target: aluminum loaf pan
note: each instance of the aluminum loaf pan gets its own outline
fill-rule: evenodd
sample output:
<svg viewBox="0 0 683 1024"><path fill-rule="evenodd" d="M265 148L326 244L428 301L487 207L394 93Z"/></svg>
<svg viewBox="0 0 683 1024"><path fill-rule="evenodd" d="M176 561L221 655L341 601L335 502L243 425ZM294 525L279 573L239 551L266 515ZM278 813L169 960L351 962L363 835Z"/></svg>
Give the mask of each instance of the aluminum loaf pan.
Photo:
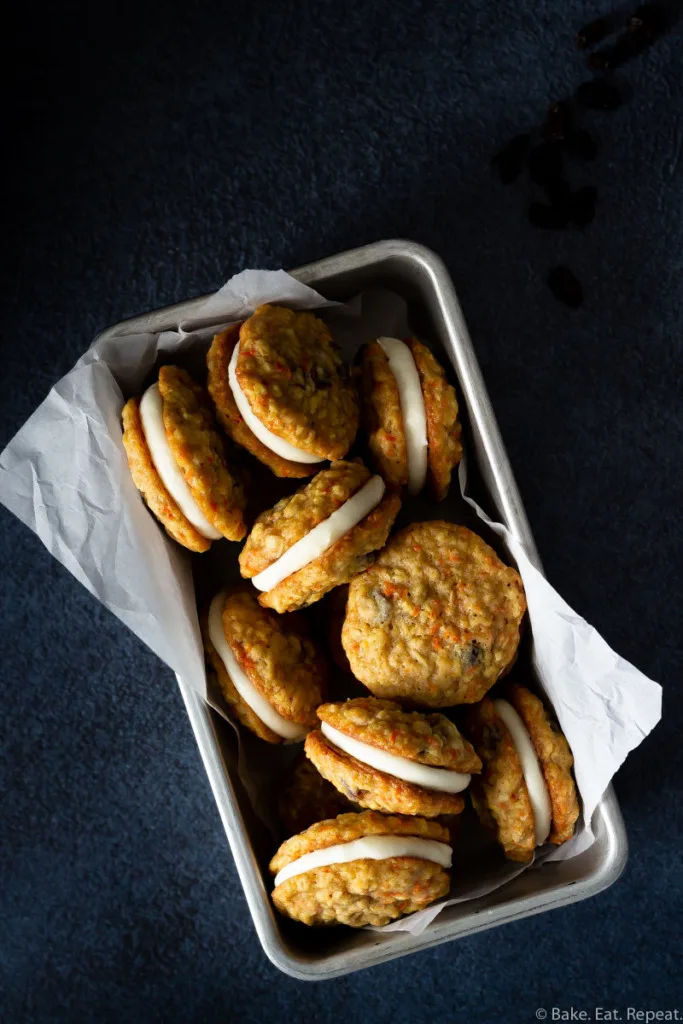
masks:
<svg viewBox="0 0 683 1024"><path fill-rule="evenodd" d="M201 700L190 684L177 678L261 945L274 966L303 981L336 977L510 921L517 920L593 896L613 883L623 870L627 857L627 842L621 814L611 786L604 795L593 821L597 841L587 852L567 862L549 863L539 870L526 872L490 895L445 909L419 937L403 931L385 934L347 929L306 929L277 915L269 898L270 884L263 870L272 851L249 806L237 775L235 737L226 723ZM470 462L475 464L479 496L488 512L506 525L525 545L537 567L542 569L528 522L450 276L442 260L431 250L407 240L386 240L336 255L290 271L295 277L332 299L344 300L368 287L387 287L407 298L412 324L427 337L437 342L450 358L459 384L458 395L465 424ZM105 331L103 336L173 329L181 320L186 330L201 323L192 317L200 298L132 318Z"/></svg>

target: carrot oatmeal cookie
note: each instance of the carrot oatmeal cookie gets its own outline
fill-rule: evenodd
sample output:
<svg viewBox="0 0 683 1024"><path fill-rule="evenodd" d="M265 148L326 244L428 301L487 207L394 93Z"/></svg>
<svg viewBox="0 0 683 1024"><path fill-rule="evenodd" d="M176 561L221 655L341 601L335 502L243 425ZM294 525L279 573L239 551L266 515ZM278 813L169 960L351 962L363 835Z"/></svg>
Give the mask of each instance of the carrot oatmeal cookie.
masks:
<svg viewBox="0 0 683 1024"><path fill-rule="evenodd" d="M470 783L471 773L481 771L481 762L470 743L462 737L455 725L443 715L405 711L395 702L374 698L357 698L341 703L322 704L317 711L322 727L308 735L305 745L306 754L324 777L346 796L364 807L389 813L414 814L429 817L458 814L465 808L462 793Z"/></svg>
<svg viewBox="0 0 683 1024"><path fill-rule="evenodd" d="M240 571L260 592L259 603L280 612L292 611L315 602L336 586L344 584L370 564L377 549L382 547L400 507L400 499L395 495L385 495L384 483L379 476L373 477L362 464L354 462L337 462L318 474L307 484L258 517L239 556Z"/></svg>
<svg viewBox="0 0 683 1024"><path fill-rule="evenodd" d="M573 759L566 739L539 699L524 687L514 684L507 689L504 700L486 698L468 710L465 728L484 764L483 774L472 783L470 792L473 804L484 826L502 846L508 859L528 863L533 859L535 849L548 841L560 845L572 837L579 812L578 798L571 770Z"/></svg>
<svg viewBox="0 0 683 1024"><path fill-rule="evenodd" d="M275 475L282 478L304 478L315 474L321 467L320 462L304 463L293 461L278 454L260 440L248 425L239 410L229 381L229 367L235 348L238 343L241 324L237 323L216 335L207 354L208 382L208 390L214 403L218 420L231 439L272 470Z"/></svg>
<svg viewBox="0 0 683 1024"><path fill-rule="evenodd" d="M389 486L398 489L407 486L412 494L419 492L427 481L434 498L439 502L446 496L453 468L462 458L461 426L458 420L458 405L454 388L448 383L444 370L429 349L414 338L404 340L383 337L369 343L362 351L359 370L363 400L363 414L370 450L377 468Z"/></svg>
<svg viewBox="0 0 683 1024"><path fill-rule="evenodd" d="M327 459L340 459L348 452L358 430L359 408L357 393L328 329L322 320L310 312L296 312L280 306L262 305L239 327L239 340L234 344L233 336L217 335L208 358L210 388L228 430L233 434L234 406L260 445L253 445L245 431L240 428L238 441L282 475L297 475L287 463L310 466ZM262 446L275 453L285 463L265 457ZM233 399L225 401L229 389ZM231 343L232 350L229 360L227 349Z"/></svg>
<svg viewBox="0 0 683 1024"><path fill-rule="evenodd" d="M411 524L392 538L371 567L351 581L341 639L353 673L375 696L402 699L431 708L476 702L513 663L518 648L520 624L527 606L519 573L502 563L494 551L476 534L464 527L442 521Z"/></svg>
<svg viewBox="0 0 683 1024"><path fill-rule="evenodd" d="M416 817L387 816L371 811L356 814L345 814L318 823L283 843L269 865L274 877L273 903L280 912L307 925L345 924L355 928L370 925L381 926L403 915L415 912L447 894L450 883L449 872L452 856L448 830L438 822Z"/></svg>
<svg viewBox="0 0 683 1024"><path fill-rule="evenodd" d="M158 382L151 386L142 397L130 399L122 409L123 441L134 482L149 508L173 539L194 552L207 551L212 541L220 539L241 540L247 531L244 520L245 494L240 478L229 467L226 449L216 427L205 393L184 370L174 366L164 366L159 370Z"/></svg>
<svg viewBox="0 0 683 1024"><path fill-rule="evenodd" d="M301 741L317 720L315 710L324 698L328 675L326 663L319 649L310 636L305 621L296 615L284 619L261 607L251 591L242 586L218 593L200 618L206 656L216 675L221 691L237 719L259 737L272 743Z"/></svg>

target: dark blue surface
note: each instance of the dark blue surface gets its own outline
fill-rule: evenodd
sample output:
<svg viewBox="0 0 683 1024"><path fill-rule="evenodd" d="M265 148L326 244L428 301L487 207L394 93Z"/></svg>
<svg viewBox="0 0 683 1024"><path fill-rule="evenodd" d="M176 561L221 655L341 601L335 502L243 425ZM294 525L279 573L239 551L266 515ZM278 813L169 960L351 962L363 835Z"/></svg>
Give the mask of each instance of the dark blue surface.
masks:
<svg viewBox="0 0 683 1024"><path fill-rule="evenodd" d="M585 76L572 34L584 21L606 10L599 2L471 0L209 4L145 2L98 7L81 2L21 9L4 158L8 231L4 238L0 443L4 444L100 329L129 315L213 289L242 266L291 266L381 237L410 236L441 252L453 274L548 575L621 653L667 686L664 722L625 765L616 782L631 842L630 866L615 888L590 901L322 986L306 986L280 975L265 960L256 939L176 686L169 672L60 568L27 530L0 509L2 584L0 759L2 1021L272 1021L290 1019L406 1021L531 1021L538 1006L683 1008L680 986L681 816L681 709L670 689L680 683L681 559L682 104L680 27L621 74L630 98L618 113L584 118L600 134L601 158L572 175L599 188L598 218L587 231L547 236L526 224L527 183L503 189L489 171L491 151L511 135L539 122L549 101L568 95ZM583 281L587 299L578 313L558 306L542 282L549 267L568 262Z"/></svg>

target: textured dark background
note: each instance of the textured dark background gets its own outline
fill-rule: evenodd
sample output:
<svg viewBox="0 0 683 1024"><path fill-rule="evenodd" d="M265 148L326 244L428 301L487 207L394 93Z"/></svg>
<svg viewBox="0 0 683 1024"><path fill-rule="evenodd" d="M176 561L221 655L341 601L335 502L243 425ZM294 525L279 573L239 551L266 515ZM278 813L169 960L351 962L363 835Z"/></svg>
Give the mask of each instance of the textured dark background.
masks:
<svg viewBox="0 0 683 1024"><path fill-rule="evenodd" d="M503 189L488 164L495 145L541 119L549 101L569 95L585 74L571 40L578 26L606 9L596 0L449 0L445 4L394 0L219 4L138 0L100 6L66 1L50 8L23 4L10 46L17 57L3 130L5 187L0 441L4 444L100 329L123 317L212 289L242 266L291 266L382 237L408 236L436 248L452 271L549 577L616 649L670 689L680 677L682 159L681 27L622 72L630 100L619 113L585 117L601 138L601 158L573 175L599 188L599 216L587 231L547 237L526 224L527 183ZM322 1020L533 1020L536 1006L683 1008L680 986L681 711L665 697L665 721L624 766L616 782L631 842L630 864L618 885L596 899L322 986L306 986L278 974L260 952L174 680L160 664L53 561L30 533L0 509L2 584L0 756L2 1021L269 1021L306 1015ZM568 261L582 279L588 299L578 313L559 307L542 282L548 267Z"/></svg>

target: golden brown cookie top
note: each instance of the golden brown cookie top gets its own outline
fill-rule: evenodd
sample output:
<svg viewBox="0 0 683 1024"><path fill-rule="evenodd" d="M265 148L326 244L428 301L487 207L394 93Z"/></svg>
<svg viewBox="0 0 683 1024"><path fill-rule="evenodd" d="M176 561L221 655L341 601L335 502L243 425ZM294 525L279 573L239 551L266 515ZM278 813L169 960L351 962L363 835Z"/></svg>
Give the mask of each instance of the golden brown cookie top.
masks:
<svg viewBox="0 0 683 1024"><path fill-rule="evenodd" d="M275 875L287 865L308 853L339 844L350 842L365 836L380 835L399 835L420 837L448 843L449 839L448 830L438 822L415 817L392 815L384 815L374 811L342 814L333 819L324 820L313 825L298 835L292 837L283 843L270 862L269 869Z"/></svg>
<svg viewBox="0 0 683 1024"><path fill-rule="evenodd" d="M319 464L310 464L294 462L286 459L274 452L259 440L245 422L236 404L229 382L229 365L234 348L238 341L241 322L230 326L223 331L215 335L207 355L207 387L215 406L217 416L223 428L236 444L244 448L252 455L272 470L275 475L281 478L303 478L311 476L320 468Z"/></svg>
<svg viewBox="0 0 683 1024"><path fill-rule="evenodd" d="M293 494L282 499L271 509L258 516L239 556L240 571L243 577L252 578L272 564L316 526L328 518L370 479L370 471L360 463L340 461L334 463L327 469L321 471L309 482L301 487Z"/></svg>
<svg viewBox="0 0 683 1024"><path fill-rule="evenodd" d="M159 390L163 405L163 420L169 447L196 503L209 522L229 540L240 540L247 534L243 512L246 502L243 486L237 475L228 466L225 445L216 427L205 393L186 371L174 366L162 366L159 372Z"/></svg>
<svg viewBox="0 0 683 1024"><path fill-rule="evenodd" d="M429 766L443 767L464 773L481 772L481 761L471 744L462 736L454 723L440 713L428 714L404 710L396 702L370 697L361 697L338 703L322 704L317 710L318 718L346 735L392 754Z"/></svg>
<svg viewBox="0 0 683 1024"><path fill-rule="evenodd" d="M253 684L279 714L290 721L307 725L316 724L315 709L323 699L327 683L327 665L321 652L310 636L305 620L295 615L282 617L260 606L253 591L237 588L227 592L223 612L223 623L226 637L238 663Z"/></svg>
<svg viewBox="0 0 683 1024"><path fill-rule="evenodd" d="M295 312L280 306L262 305L240 327L240 348L236 368L236 376L253 412L268 430L300 449L325 459L341 459L350 448L358 428L359 410L356 392L325 323L310 312Z"/></svg>
<svg viewBox="0 0 683 1024"><path fill-rule="evenodd" d="M573 757L568 743L555 719L549 713L540 699L524 686L514 683L507 687L505 697L520 715L530 737L542 770L551 804L552 823L548 840L558 845L572 837L580 811L576 787L572 774Z"/></svg>
<svg viewBox="0 0 683 1024"><path fill-rule="evenodd" d="M458 404L454 388L450 384L442 367L428 348L413 337L405 340L412 353L419 375L426 413L428 446L428 482L434 498L439 502L445 498L450 482L452 469L462 459L461 426L458 420Z"/></svg>
<svg viewBox="0 0 683 1024"><path fill-rule="evenodd" d="M521 579L514 569L505 565L481 538L463 526L440 521L413 524L393 536L372 566L351 581L342 639L353 673L375 696L405 699L434 708L475 701L481 698L514 660L519 642L519 627L527 605Z"/></svg>

